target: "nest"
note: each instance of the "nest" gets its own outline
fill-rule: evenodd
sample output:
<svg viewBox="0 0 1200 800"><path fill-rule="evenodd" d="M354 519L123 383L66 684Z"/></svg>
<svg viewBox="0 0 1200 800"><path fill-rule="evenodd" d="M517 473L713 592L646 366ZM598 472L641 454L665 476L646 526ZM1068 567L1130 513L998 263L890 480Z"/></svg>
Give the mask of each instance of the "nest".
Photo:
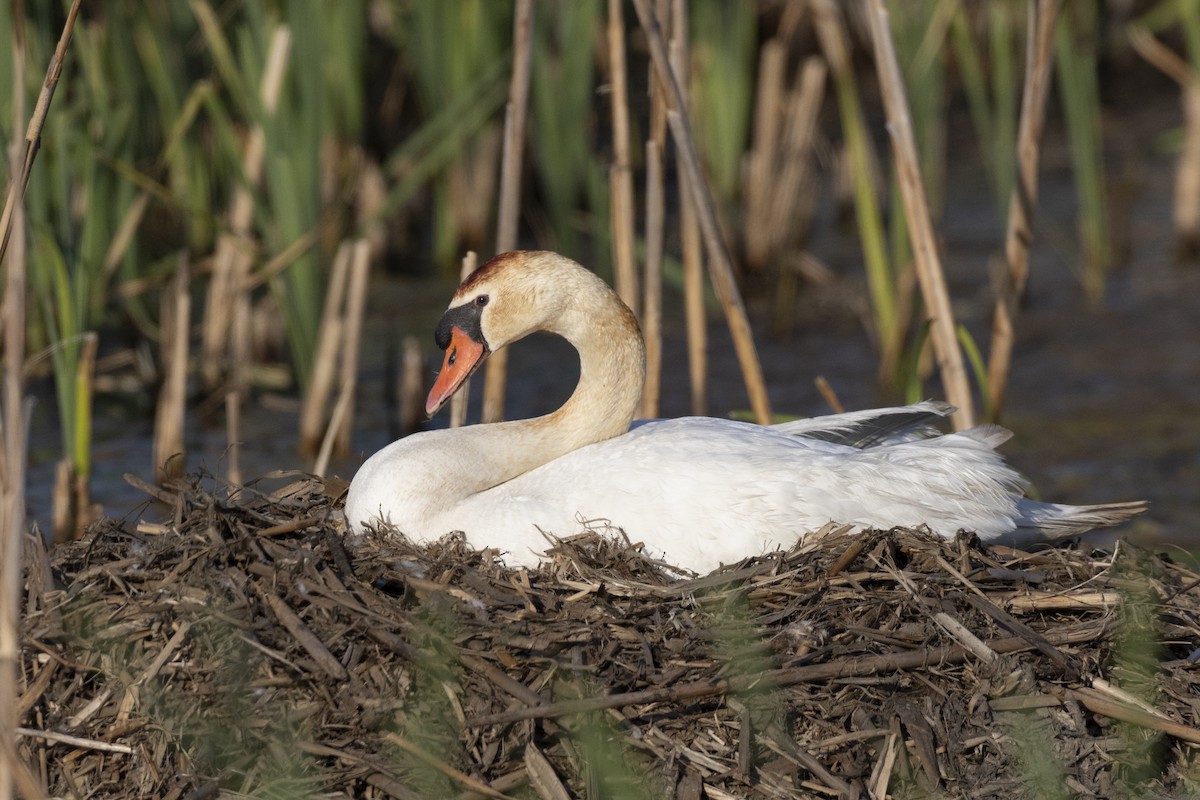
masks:
<svg viewBox="0 0 1200 800"><path fill-rule="evenodd" d="M1114 552L1056 549L1033 553L986 548L967 535L950 542L910 529L851 536L830 528L814 534L791 552L745 561L708 576L679 581L627 542L589 535L556 543L553 560L534 571L511 570L453 538L425 548L385 534L346 540L333 522L337 488L303 476L278 489L221 487L196 477L155 494L174 510L163 525L105 519L85 539L50 552L29 539L18 748L29 774L56 796L199 798L219 796L400 798L499 797L795 798L1183 796L1197 791L1197 575L1183 565L1121 545Z"/></svg>

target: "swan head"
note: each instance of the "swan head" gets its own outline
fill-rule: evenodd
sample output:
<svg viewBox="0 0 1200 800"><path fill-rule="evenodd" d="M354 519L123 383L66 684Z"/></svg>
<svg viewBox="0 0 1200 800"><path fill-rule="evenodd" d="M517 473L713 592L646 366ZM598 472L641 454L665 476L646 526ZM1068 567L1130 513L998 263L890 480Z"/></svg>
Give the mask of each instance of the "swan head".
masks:
<svg viewBox="0 0 1200 800"><path fill-rule="evenodd" d="M593 315L588 310L613 300L632 321L632 316L604 281L589 270L561 255L545 251L509 251L488 261L460 284L435 331L435 342L445 353L443 366L426 400L426 414L433 416L480 366L492 352L537 330L548 330L573 340ZM582 315L569 313L570 309L583 309Z"/></svg>

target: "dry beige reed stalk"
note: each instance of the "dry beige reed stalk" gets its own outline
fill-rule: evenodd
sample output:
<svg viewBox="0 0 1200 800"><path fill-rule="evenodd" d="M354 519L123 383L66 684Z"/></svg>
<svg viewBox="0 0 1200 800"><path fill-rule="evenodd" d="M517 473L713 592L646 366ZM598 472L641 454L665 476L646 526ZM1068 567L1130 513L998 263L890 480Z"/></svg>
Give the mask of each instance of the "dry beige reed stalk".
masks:
<svg viewBox="0 0 1200 800"><path fill-rule="evenodd" d="M304 456L316 454L327 427L326 411L332 391L338 360L338 355L345 329L344 308L352 249L351 241L342 241L333 260L321 317L311 379L300 413L298 450Z"/></svg>
<svg viewBox="0 0 1200 800"><path fill-rule="evenodd" d="M345 387L340 391L332 412L331 417L315 459L312 469L312 473L320 478L325 476L335 448L339 432L343 429L350 410L353 404L353 385L348 392Z"/></svg>
<svg viewBox="0 0 1200 800"><path fill-rule="evenodd" d="M333 444L335 454L344 457L349 454L353 421L353 399L357 384L357 376L372 254L369 241L365 238L355 239L352 247L346 301L345 320L339 376L340 390L338 405L347 404L340 414L337 406L329 428L335 432ZM341 397L350 397L344 402Z"/></svg>
<svg viewBox="0 0 1200 800"><path fill-rule="evenodd" d="M186 461L184 434L187 392L186 386L189 351L189 339L191 300L189 291L190 273L186 250L179 256L179 266L161 300L161 359L164 371L164 379L159 393L155 416L153 459L156 481L160 484L182 475Z"/></svg>
<svg viewBox="0 0 1200 800"><path fill-rule="evenodd" d="M14 152L10 162L10 182L3 211L0 215L0 262L2 262L8 246L19 201L23 199L36 155L40 147L42 129L60 77L67 48L71 40L75 23L82 0L74 0L68 12L61 35L49 65L39 96L22 140L14 144ZM23 21L19 20L14 27L15 34L21 41L13 48L14 76L23 76L23 68L16 65L16 58L23 53ZM14 112L23 112L23 84L14 87ZM19 130L25 120L16 118L13 131Z"/></svg>
<svg viewBox="0 0 1200 800"><path fill-rule="evenodd" d="M988 365L988 393L993 417L998 418L1002 412L1011 360L1018 303L1027 281L1033 232L1032 221L1038 194L1037 178L1039 159L1039 148L1052 75L1054 32L1060 0L1039 0L1029 8L1025 76L1017 140L1018 173L1009 204L1005 244L1006 269L997 290Z"/></svg>
<svg viewBox="0 0 1200 800"><path fill-rule="evenodd" d="M241 412L242 394L237 391L229 391L225 394L226 430L227 441L226 454L226 476L228 483L234 486L239 486L242 482L242 476L240 464L240 452L242 444L240 435L241 425Z"/></svg>
<svg viewBox="0 0 1200 800"><path fill-rule="evenodd" d="M355 393L372 253L370 234L342 242L335 256L330 282L322 312L322 321L309 389L301 414L301 452L305 454L317 453L313 472L322 476L333 454L348 455L353 424L353 397ZM324 416L336 375L338 396L328 420Z"/></svg>
<svg viewBox="0 0 1200 800"><path fill-rule="evenodd" d="M399 403L399 428L401 437L418 430L424 418L425 376L424 360L420 344L416 336L405 336L402 342L401 365L398 393Z"/></svg>
<svg viewBox="0 0 1200 800"><path fill-rule="evenodd" d="M958 408L952 417L953 426L959 430L969 427L974 423L974 403L957 336L954 320L923 184L905 90L891 34L888 11L884 0L871 0L869 19L876 61L906 220L909 228L919 283L930 322L930 337L947 399Z"/></svg>
<svg viewBox="0 0 1200 800"><path fill-rule="evenodd" d="M823 375L819 375L813 380L818 391L831 409L833 413L838 414L844 413L845 409L836 391Z"/></svg>
<svg viewBox="0 0 1200 800"><path fill-rule="evenodd" d="M680 243L684 277L684 305L688 352L690 403L692 414L702 416L708 414L708 395L707 318L704 293L704 260L703 245L696 208L687 173L683 170L677 170L677 193L680 199ZM670 64L677 78L684 104L689 104L690 86L690 70L687 5L686 0L673 0L669 52Z"/></svg>
<svg viewBox="0 0 1200 800"><path fill-rule="evenodd" d="M74 472L71 459L61 457L55 465L55 472L51 500L51 534L53 543L69 542L73 537L76 514L74 488Z"/></svg>
<svg viewBox="0 0 1200 800"><path fill-rule="evenodd" d="M631 161L630 120L624 22L621 0L609 0L607 34L610 76L610 92L613 144L613 161L609 172L615 288L618 294L635 315L639 316L639 305L635 241L633 172Z"/></svg>
<svg viewBox="0 0 1200 800"><path fill-rule="evenodd" d="M787 94L784 106L784 123L765 214L759 221L768 235L768 253L775 254L792 237L807 229L812 211L811 193L807 191L813 146L816 136L818 119L824 100L828 70L823 59L813 56L805 60L796 78L796 86Z"/></svg>
<svg viewBox="0 0 1200 800"><path fill-rule="evenodd" d="M1176 241L1175 250L1179 259L1192 259L1200 252L1200 85L1194 82L1183 88L1183 102L1185 118L1185 137L1176 172L1173 217Z"/></svg>
<svg viewBox="0 0 1200 800"><path fill-rule="evenodd" d="M750 269L760 271L766 267L770 259L772 238L764 222L768 217L773 191L783 111L784 82L787 53L786 43L774 37L762 46L759 56L751 149L748 154L748 164L744 191L746 207L742 233L746 263Z"/></svg>
<svg viewBox="0 0 1200 800"><path fill-rule="evenodd" d="M513 66L506 109L504 140L501 167L500 209L498 214L496 248L497 252L505 252L517 247L520 200L520 180L532 64L533 0L518 0L514 16L513 49ZM501 347L490 356L485 372L482 406L482 422L498 422L504 418L505 395L507 376L508 351Z"/></svg>
<svg viewBox="0 0 1200 800"><path fill-rule="evenodd" d="M668 49L657 21L650 11L648 0L633 0L639 19L646 36L656 73L666 89L667 115L680 166L689 174L688 184L698 212L701 230L709 256L709 274L724 310L754 414L759 424L769 424L772 418L766 387L747 315L736 282L732 259L722 233L715 202L704 178L687 114L687 108L677 79L669 61Z"/></svg>
<svg viewBox="0 0 1200 800"><path fill-rule="evenodd" d="M18 696L20 647L18 623L21 588L22 542L25 524L25 470L27 451L27 405L24 398L26 259L24 195L41 141L41 133L61 72L82 0L73 0L23 139L14 140L10 153L9 187L0 221L0 264L6 264L4 286L3 457L0 461L0 662L0 709L0 800L11 800L15 786L26 797L40 798L46 795L26 765L19 761L16 748L17 706L11 699ZM24 122L24 39L23 16L14 15L13 78L14 131L20 131ZM8 254L10 240L17 244Z"/></svg>
<svg viewBox="0 0 1200 800"><path fill-rule="evenodd" d="M656 418L660 412L662 375L662 268L665 238L665 181L663 159L666 142L666 110L663 86L655 77L651 66L649 78L650 120L650 134L645 144L646 178L645 201L645 259L643 281L644 288L642 326L646 352L646 377L644 386L641 415L646 418ZM669 0L658 0L660 18L670 15Z"/></svg>
<svg viewBox="0 0 1200 800"><path fill-rule="evenodd" d="M664 181L662 159L663 142L652 137L645 144L646 170L646 254L644 274L644 296L642 326L646 355L646 372L641 413L644 418L658 417L660 408L662 373L662 268L665 216Z"/></svg>
<svg viewBox="0 0 1200 800"><path fill-rule="evenodd" d="M111 281L136 234L147 209L151 198L149 190L143 190L138 195L129 208L114 234L106 253L103 265L103 281L106 285Z"/></svg>
<svg viewBox="0 0 1200 800"><path fill-rule="evenodd" d="M1185 136L1176 171L1173 214L1176 258L1193 260L1200 252L1200 80L1190 64L1157 39L1143 25L1131 25L1129 32L1130 42L1142 58L1176 82L1181 87L1185 126Z"/></svg>

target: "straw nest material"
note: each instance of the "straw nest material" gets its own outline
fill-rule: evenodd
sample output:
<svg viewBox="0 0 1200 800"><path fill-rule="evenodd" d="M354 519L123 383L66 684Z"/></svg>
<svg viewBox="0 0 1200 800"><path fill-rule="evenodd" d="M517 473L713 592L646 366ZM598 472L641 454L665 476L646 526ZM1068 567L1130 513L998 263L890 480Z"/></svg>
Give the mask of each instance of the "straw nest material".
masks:
<svg viewBox="0 0 1200 800"><path fill-rule="evenodd" d="M219 796L408 798L505 797L793 798L1185 796L1197 791L1199 577L1181 564L1120 546L1114 554L1057 548L1033 554L984 548L968 535L948 542L911 529L852 536L824 529L787 554L751 559L700 579L674 580L630 544L587 535L560 543L552 562L535 571L510 570L453 538L428 548L379 534L348 541L338 530L334 486L300 476L278 490L254 486L233 492L196 477L155 495L172 508L162 525L109 519L92 527L86 539L47 553L30 539L22 646L19 750L32 775L55 796L199 798Z"/></svg>

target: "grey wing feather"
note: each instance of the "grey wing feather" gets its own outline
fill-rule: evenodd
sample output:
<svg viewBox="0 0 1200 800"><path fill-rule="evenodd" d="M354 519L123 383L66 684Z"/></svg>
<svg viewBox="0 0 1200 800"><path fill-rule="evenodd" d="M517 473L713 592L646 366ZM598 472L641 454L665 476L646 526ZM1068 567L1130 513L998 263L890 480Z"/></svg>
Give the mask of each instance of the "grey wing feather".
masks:
<svg viewBox="0 0 1200 800"><path fill-rule="evenodd" d="M861 449L929 437L938 433L937 423L954 412L956 407L940 401L925 401L913 405L816 417L772 426L783 433L811 438Z"/></svg>

